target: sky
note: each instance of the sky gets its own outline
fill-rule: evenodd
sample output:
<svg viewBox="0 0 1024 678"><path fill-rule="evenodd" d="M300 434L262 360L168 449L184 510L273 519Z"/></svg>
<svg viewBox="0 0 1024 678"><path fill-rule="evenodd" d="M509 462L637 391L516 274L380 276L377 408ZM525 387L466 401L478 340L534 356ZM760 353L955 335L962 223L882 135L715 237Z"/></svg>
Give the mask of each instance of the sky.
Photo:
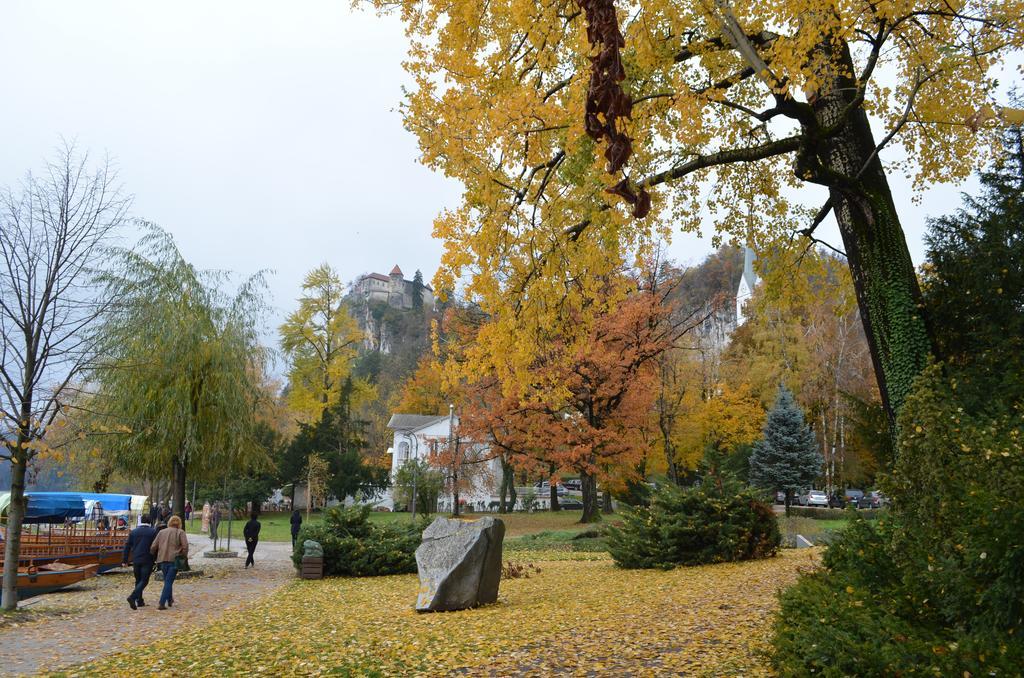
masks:
<svg viewBox="0 0 1024 678"><path fill-rule="evenodd" d="M125 191L134 196L132 215L157 223L174 235L185 257L198 267L233 271L243 275L270 269L271 329L295 306L304 273L323 262L329 262L346 281L371 271L386 273L397 263L410 279L417 268L429 280L438 265L442 246L430 236L436 213L459 202L460 186L419 164L415 138L403 128L398 108L409 79L401 68L407 45L399 19L351 9L348 0L306 0L288 3L247 0L144 2L137 0L4 0L0 5L0 63L4 72L0 127L0 185L12 185L54 153L62 138L74 140L79 150L115 159ZM915 264L923 260L922 236L926 218L947 213L959 206L959 187L932 189L913 205L909 184L893 174L890 178ZM687 235L676 237L668 252L681 263L696 263L711 251L710 239ZM822 226L820 237L839 245L834 226Z"/></svg>

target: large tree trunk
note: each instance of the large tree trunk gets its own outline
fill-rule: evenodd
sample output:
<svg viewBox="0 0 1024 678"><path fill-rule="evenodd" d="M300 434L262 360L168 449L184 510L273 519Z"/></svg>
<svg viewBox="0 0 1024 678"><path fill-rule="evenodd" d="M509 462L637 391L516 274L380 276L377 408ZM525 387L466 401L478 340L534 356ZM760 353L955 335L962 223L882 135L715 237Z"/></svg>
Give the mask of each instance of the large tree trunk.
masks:
<svg viewBox="0 0 1024 678"><path fill-rule="evenodd" d="M549 503L551 511L559 511L560 509L557 490L557 484L552 480L552 476L555 472L556 468L554 464L549 464Z"/></svg>
<svg viewBox="0 0 1024 678"><path fill-rule="evenodd" d="M173 463L173 483L172 492L173 514L179 516L184 520L184 507L186 492L186 469L184 463L179 459L175 459Z"/></svg>
<svg viewBox="0 0 1024 678"><path fill-rule="evenodd" d="M501 482L499 490L499 499L498 512L502 514L507 513L507 498L509 483L508 475L509 475L504 459L501 460L502 472Z"/></svg>
<svg viewBox="0 0 1024 678"><path fill-rule="evenodd" d="M855 72L847 43L837 41L822 41L821 50L841 49L837 57L841 72L832 74L813 103L815 115L823 128L842 123L838 133L822 140L817 149L819 162L824 169L816 172L813 179L829 186L831 200L842 237L884 407L894 435L896 417L910 391L912 381L926 365L934 348L924 315L921 292L883 167L877 156L872 157L876 145L865 110L859 105L842 117L856 93L856 84L849 74Z"/></svg>
<svg viewBox="0 0 1024 678"><path fill-rule="evenodd" d="M17 605L17 578L20 553L22 526L26 510L25 489L25 480L27 468L27 452L23 446L27 439L19 436L19 449L12 451L10 497L5 539L2 597L2 609L6 611L15 610Z"/></svg>
<svg viewBox="0 0 1024 678"><path fill-rule="evenodd" d="M583 511L580 521L582 523L590 523L600 521L600 516L597 497L596 480L593 475L583 470L580 475L582 494Z"/></svg>
<svg viewBox="0 0 1024 678"><path fill-rule="evenodd" d="M613 512L612 496L609 490L605 489L602 496L602 512L605 514L612 514Z"/></svg>

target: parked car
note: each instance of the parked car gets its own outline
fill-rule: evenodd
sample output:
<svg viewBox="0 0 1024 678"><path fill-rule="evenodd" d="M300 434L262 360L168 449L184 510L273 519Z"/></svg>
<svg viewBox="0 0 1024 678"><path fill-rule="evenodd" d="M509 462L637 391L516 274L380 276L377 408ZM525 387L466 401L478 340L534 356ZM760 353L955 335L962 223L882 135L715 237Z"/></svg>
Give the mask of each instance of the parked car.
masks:
<svg viewBox="0 0 1024 678"><path fill-rule="evenodd" d="M842 509L847 506L847 500L845 496L837 492L836 492L828 497L828 507Z"/></svg>
<svg viewBox="0 0 1024 678"><path fill-rule="evenodd" d="M578 491L582 491L582 480L578 479L568 479L563 482L564 487L570 490Z"/></svg>
<svg viewBox="0 0 1024 678"><path fill-rule="evenodd" d="M857 489L849 488L844 491L844 495L846 500L848 504L852 506L856 506L860 498L864 496L864 491Z"/></svg>
<svg viewBox="0 0 1024 678"><path fill-rule="evenodd" d="M867 494L871 498L872 508L881 508L889 504L889 500L881 491L872 491Z"/></svg>
<svg viewBox="0 0 1024 678"><path fill-rule="evenodd" d="M583 510L583 503L577 499L571 498L565 499L559 499L559 506L561 510Z"/></svg>
<svg viewBox="0 0 1024 678"><path fill-rule="evenodd" d="M799 500L800 506L809 506L828 507L828 497L824 492L816 490L809 490L809 491L801 495Z"/></svg>
<svg viewBox="0 0 1024 678"><path fill-rule="evenodd" d="M540 481L535 484L535 489L541 494L548 495L550 491L550 486L549 481ZM561 484L556 485L556 492L558 496L563 496L567 489Z"/></svg>
<svg viewBox="0 0 1024 678"><path fill-rule="evenodd" d="M874 505L872 497L868 494L864 494L857 499L856 507L859 509L865 509L878 508Z"/></svg>
<svg viewBox="0 0 1024 678"><path fill-rule="evenodd" d="M777 491L775 495L775 504L784 504L786 495L785 491Z"/></svg>

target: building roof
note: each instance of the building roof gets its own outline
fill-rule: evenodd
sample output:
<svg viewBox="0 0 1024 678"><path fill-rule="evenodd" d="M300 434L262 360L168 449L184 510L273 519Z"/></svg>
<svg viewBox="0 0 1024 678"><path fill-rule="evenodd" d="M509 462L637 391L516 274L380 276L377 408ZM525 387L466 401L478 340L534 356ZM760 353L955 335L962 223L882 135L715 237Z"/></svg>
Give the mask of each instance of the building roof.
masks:
<svg viewBox="0 0 1024 678"><path fill-rule="evenodd" d="M396 264L393 268L390 273L391 276L403 276L403 274L399 266Z"/></svg>
<svg viewBox="0 0 1024 678"><path fill-rule="evenodd" d="M390 281L389 277L382 274L376 273L369 273L361 277L364 278L369 278L379 280L386 282Z"/></svg>
<svg viewBox="0 0 1024 678"><path fill-rule="evenodd" d="M410 431L416 430L448 418L448 415L426 415L404 414L393 414L387 425L388 428L393 430Z"/></svg>

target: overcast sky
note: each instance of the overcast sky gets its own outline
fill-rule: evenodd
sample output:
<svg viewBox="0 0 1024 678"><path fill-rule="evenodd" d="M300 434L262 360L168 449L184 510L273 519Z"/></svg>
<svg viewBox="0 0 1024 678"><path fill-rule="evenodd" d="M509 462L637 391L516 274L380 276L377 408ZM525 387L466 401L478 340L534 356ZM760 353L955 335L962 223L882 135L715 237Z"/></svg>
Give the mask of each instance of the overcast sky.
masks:
<svg viewBox="0 0 1024 678"><path fill-rule="evenodd" d="M0 185L15 183L28 169L37 168L65 136L98 157L106 153L116 160L124 187L135 196L133 214L160 224L174 235L186 257L199 267L225 269L248 275L260 269L275 269L271 283L276 324L293 306L304 273L325 260L347 280L369 271L387 272L397 263L410 279L418 267L429 280L437 267L442 247L430 237L432 220L442 207L457 203L460 187L418 164L414 137L403 129L397 110L402 94L405 41L399 20L349 9L349 0L305 0L301 2L217 1L4 0L0 5L0 56L3 102L0 106ZM925 216L944 214L959 204L958 190L947 187L931 191L920 205L912 205L907 182L892 176L894 192L914 260L920 264ZM711 250L708 240L686 235L675 240L670 252L681 262L696 262ZM838 244L834 229L823 236Z"/></svg>

